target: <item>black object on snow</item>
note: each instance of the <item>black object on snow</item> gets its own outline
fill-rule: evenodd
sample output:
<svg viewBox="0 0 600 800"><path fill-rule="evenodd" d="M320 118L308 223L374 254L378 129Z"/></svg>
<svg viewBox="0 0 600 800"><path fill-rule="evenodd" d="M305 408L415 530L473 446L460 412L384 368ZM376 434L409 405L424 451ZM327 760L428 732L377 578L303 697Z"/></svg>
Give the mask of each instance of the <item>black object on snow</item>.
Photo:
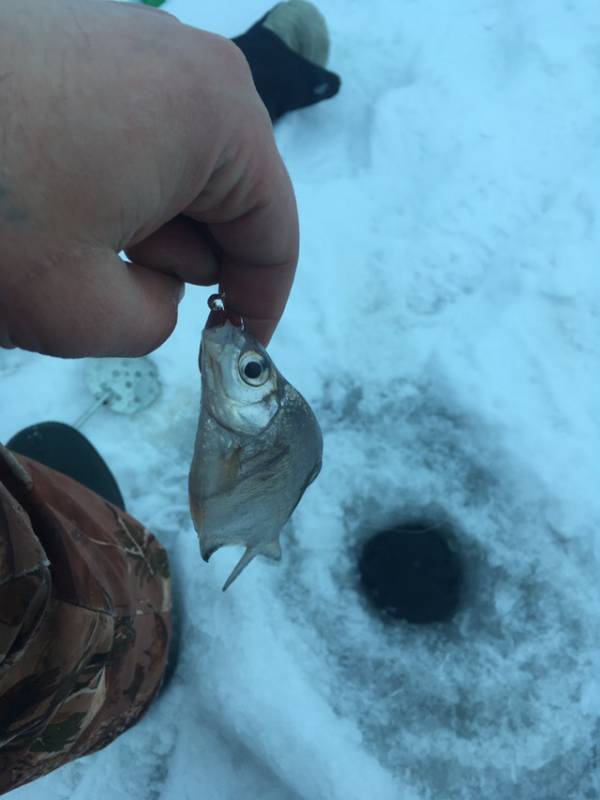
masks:
<svg viewBox="0 0 600 800"><path fill-rule="evenodd" d="M447 525L424 521L411 521L373 535L365 544L359 559L359 569L363 591L371 603L388 618L423 624L450 621L458 607L462 578L462 565L457 555L448 543L451 532Z"/></svg>
<svg viewBox="0 0 600 800"><path fill-rule="evenodd" d="M341 85L340 76L300 56L289 47L272 31L262 25L267 14L245 33L232 40L243 52L248 62L257 91L266 107L273 123L287 112L309 106L336 95Z"/></svg>
<svg viewBox="0 0 600 800"><path fill-rule="evenodd" d="M103 459L86 437L76 429L64 423L49 421L29 426L13 436L6 444L8 449L37 461L68 476L82 484L121 509L125 510L124 500L115 479Z"/></svg>

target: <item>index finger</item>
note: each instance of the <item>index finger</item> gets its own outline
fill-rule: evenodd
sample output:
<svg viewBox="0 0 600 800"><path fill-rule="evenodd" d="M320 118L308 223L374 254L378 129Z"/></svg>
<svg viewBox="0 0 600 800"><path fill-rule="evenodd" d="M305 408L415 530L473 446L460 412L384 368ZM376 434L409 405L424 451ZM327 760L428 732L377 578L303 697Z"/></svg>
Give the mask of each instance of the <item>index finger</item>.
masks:
<svg viewBox="0 0 600 800"><path fill-rule="evenodd" d="M239 218L227 223L213 224L209 228L220 249L219 287L224 294L227 309L242 317L246 326L264 345L268 344L284 311L292 286L298 259L298 221L295 198L289 179L286 174L281 174L269 186L269 197L265 204L260 204Z"/></svg>
<svg viewBox="0 0 600 800"><path fill-rule="evenodd" d="M299 238L298 217L295 196L289 176L277 149L269 117L252 84L242 103L232 105L218 126L223 143L222 151L205 186L185 214L206 224L216 246L220 290L225 293L227 309L242 317L247 328L264 344L268 343L281 317L291 290L298 259Z"/></svg>
<svg viewBox="0 0 600 800"><path fill-rule="evenodd" d="M242 317L247 328L266 346L269 342L284 311L292 286L298 259L298 218L294 193L285 168L281 165L264 187L264 200L257 202L249 209L230 221L210 224L208 228L217 245L219 290L225 294L227 309Z"/></svg>

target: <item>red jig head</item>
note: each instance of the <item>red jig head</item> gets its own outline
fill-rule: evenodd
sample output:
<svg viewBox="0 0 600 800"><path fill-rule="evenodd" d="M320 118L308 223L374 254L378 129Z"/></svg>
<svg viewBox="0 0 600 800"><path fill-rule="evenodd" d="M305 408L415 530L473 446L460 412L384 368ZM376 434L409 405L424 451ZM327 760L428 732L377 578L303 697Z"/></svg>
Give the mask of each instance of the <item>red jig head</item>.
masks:
<svg viewBox="0 0 600 800"><path fill-rule="evenodd" d="M224 292L219 292L211 295L208 299L208 304L210 312L206 325L207 328L217 327L223 325L228 321L237 327L244 329L244 322L242 316L226 308Z"/></svg>

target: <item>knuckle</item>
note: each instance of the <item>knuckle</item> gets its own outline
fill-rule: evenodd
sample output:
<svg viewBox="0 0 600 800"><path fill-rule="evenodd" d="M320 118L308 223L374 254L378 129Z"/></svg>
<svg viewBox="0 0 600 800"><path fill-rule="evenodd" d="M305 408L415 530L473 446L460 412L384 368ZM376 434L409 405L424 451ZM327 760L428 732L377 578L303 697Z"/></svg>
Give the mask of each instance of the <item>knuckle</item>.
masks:
<svg viewBox="0 0 600 800"><path fill-rule="evenodd" d="M225 37L213 34L213 46L215 49L215 56L228 73L250 79L251 75L249 65L241 49L233 42Z"/></svg>
<svg viewBox="0 0 600 800"><path fill-rule="evenodd" d="M177 309L169 298L151 318L152 320L151 324L146 331L140 346L141 355L146 355L152 352L162 345L171 335L176 327L178 316Z"/></svg>
<svg viewBox="0 0 600 800"><path fill-rule="evenodd" d="M253 85L250 67L242 51L230 40L220 35L204 31L193 30L190 48L187 52L193 62L189 75L197 85L214 85L214 90L222 90L233 83L237 84L244 83Z"/></svg>

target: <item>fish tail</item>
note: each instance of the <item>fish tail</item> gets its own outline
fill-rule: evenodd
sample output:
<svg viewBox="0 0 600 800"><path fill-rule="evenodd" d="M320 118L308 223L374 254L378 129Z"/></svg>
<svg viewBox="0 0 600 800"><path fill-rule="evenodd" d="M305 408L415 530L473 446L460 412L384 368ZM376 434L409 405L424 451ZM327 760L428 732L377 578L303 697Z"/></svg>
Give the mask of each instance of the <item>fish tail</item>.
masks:
<svg viewBox="0 0 600 800"><path fill-rule="evenodd" d="M247 566L256 555L262 555L274 560L279 560L281 557L281 546L277 538L272 541L265 544L260 547L248 547L238 563L225 583L222 590L225 591Z"/></svg>
<svg viewBox="0 0 600 800"><path fill-rule="evenodd" d="M259 551L253 548L247 548L240 560L235 567L223 586L222 591L225 591L248 565L251 561L258 553Z"/></svg>

